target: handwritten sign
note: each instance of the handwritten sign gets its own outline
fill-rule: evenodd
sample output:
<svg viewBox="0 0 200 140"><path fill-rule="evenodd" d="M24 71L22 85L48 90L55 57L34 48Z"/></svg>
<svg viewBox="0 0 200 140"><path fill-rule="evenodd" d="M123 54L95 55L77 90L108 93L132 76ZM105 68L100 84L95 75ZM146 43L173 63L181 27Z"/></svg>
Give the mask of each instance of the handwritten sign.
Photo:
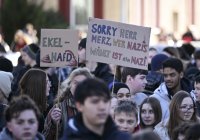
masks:
<svg viewBox="0 0 200 140"><path fill-rule="evenodd" d="M49 67L54 67L73 66L77 66L77 59L78 53L77 55L78 49L78 31L65 29L41 29L41 40L40 47L41 51L40 55L40 66Z"/></svg>
<svg viewBox="0 0 200 140"><path fill-rule="evenodd" d="M140 69L144 69L147 70L148 62L147 60L148 56L149 39L150 37L151 28L127 24L116 22L99 19L95 18L91 18L89 21L88 38L87 36L86 59L89 61L94 61L98 62L114 64L128 67L132 67Z"/></svg>

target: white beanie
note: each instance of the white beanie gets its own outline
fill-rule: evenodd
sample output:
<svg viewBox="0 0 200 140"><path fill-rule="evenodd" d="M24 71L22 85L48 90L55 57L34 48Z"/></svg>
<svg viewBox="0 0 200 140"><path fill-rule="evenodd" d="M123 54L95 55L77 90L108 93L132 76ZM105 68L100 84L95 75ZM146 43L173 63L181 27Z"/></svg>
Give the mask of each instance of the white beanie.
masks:
<svg viewBox="0 0 200 140"><path fill-rule="evenodd" d="M12 73L8 72L0 71L0 89L7 98L8 98L11 91L11 83L13 79L13 77Z"/></svg>

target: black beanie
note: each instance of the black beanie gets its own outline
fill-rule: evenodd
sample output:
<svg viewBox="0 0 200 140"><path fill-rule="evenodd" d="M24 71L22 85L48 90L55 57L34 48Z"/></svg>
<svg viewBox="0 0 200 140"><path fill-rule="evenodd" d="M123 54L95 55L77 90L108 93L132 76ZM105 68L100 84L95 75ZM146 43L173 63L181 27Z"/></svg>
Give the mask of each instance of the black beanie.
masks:
<svg viewBox="0 0 200 140"><path fill-rule="evenodd" d="M36 60L36 54L39 49L39 47L35 44L32 43L32 44L26 46L21 50L24 52L26 52L28 56L34 60Z"/></svg>
<svg viewBox="0 0 200 140"><path fill-rule="evenodd" d="M168 57L168 56L164 54L158 54L154 56L151 61L151 71L157 71L161 69L162 69L162 63L169 58Z"/></svg>
<svg viewBox="0 0 200 140"><path fill-rule="evenodd" d="M113 82L109 85L109 89L112 93L112 90L114 94L117 94L118 90L122 88L126 88L130 91L129 87L124 83L118 82ZM113 87L114 85L114 89Z"/></svg>

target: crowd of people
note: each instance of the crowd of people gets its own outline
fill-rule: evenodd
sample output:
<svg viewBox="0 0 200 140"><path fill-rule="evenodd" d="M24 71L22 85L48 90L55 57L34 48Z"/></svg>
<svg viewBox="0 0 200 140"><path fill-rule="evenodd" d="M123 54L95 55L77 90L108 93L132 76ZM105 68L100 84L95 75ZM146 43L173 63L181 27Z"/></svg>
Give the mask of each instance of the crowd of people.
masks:
<svg viewBox="0 0 200 140"><path fill-rule="evenodd" d="M20 51L21 55L18 60L18 65L13 67L12 62L3 56L0 57L0 140L93 140L174 140L196 140L200 139L200 133L197 132L200 126L200 51L196 49L190 43L184 44L179 48L171 47L167 47L160 52L155 48L149 47L149 65L147 70L118 66L96 62L90 62L86 60L86 38L79 41L78 52L78 66L74 67L50 68L40 66L40 49L37 43L28 43L24 42L10 49L16 51Z"/></svg>

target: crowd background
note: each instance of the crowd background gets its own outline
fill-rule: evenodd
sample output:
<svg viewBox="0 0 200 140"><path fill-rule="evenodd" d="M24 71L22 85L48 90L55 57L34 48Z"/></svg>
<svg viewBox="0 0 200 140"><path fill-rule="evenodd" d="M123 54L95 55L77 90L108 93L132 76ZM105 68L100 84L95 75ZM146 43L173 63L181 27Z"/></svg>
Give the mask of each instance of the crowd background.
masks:
<svg viewBox="0 0 200 140"><path fill-rule="evenodd" d="M96 62L88 62L85 57L87 38L82 38L80 33L79 46L73 46L78 48L78 66L57 68L40 67L40 58L39 35L35 23L24 21L24 26L17 26L15 32L13 32L11 41L6 42L6 32L0 32L0 132L0 140L26 139L27 138L43 140L72 139L88 140L97 139L114 139L119 140L124 139L143 140L147 139L158 140L198 140L200 136L198 132L200 125L199 119L200 115L200 45L193 43L199 41L200 38L196 38L193 33L189 28L180 38L176 38L173 34L166 34L162 32L156 36L158 41L156 45L150 45L149 49L148 70L143 70ZM173 44L168 43L173 40ZM7 31L6 28L1 31Z"/></svg>

